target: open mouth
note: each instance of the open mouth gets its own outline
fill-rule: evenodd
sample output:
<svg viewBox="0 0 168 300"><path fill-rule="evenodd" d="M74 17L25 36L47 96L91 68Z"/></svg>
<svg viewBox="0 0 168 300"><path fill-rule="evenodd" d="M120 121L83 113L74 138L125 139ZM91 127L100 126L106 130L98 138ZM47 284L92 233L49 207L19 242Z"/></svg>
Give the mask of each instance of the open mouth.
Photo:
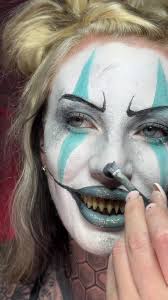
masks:
<svg viewBox="0 0 168 300"><path fill-rule="evenodd" d="M72 195L76 201L78 205L80 211L83 217L90 223L99 227L106 228L112 228L116 230L121 230L124 226L125 200L128 193L127 191L119 189L115 189L111 190L104 187L87 187L72 193Z"/></svg>
<svg viewBox="0 0 168 300"><path fill-rule="evenodd" d="M125 202L116 200L102 199L103 198L85 196L81 196L82 201L84 202L88 209L91 209L99 213L106 215L113 215L124 214L125 210Z"/></svg>
<svg viewBox="0 0 168 300"><path fill-rule="evenodd" d="M49 173L57 184L68 191L72 196L75 200L79 208L81 215L90 223L98 227L107 228L117 231L119 231L123 229L125 223L125 219L124 217L126 198L129 192L125 190L118 188L114 189L110 189L103 186L90 186L79 189L75 189L64 185L60 183L53 177L52 173L48 170ZM150 200L146 198L143 194L141 194L143 197L145 206L150 203Z"/></svg>
<svg viewBox="0 0 168 300"><path fill-rule="evenodd" d="M103 186L90 186L79 189L75 189L62 184L55 179L50 171L48 170L49 173L57 184L68 191L72 196L75 200L83 217L90 223L98 227L107 228L115 230L115 231L123 229L125 221L124 217L126 198L129 192L125 190L118 188L114 189L110 189ZM142 194L141 194L143 198L146 207L151 201Z"/></svg>

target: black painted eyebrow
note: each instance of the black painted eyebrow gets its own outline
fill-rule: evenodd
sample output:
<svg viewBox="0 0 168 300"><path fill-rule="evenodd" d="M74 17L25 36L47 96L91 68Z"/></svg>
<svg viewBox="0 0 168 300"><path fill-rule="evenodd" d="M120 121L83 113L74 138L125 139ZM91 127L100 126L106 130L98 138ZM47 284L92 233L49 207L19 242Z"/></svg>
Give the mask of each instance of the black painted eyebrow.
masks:
<svg viewBox="0 0 168 300"><path fill-rule="evenodd" d="M132 100L133 102L134 96L131 100L127 109L127 113L128 117L135 117L133 116L141 117L145 116L147 114L158 111L159 112L164 111L162 110L168 109L168 106L162 106L147 108L142 110L136 111L131 110Z"/></svg>
<svg viewBox="0 0 168 300"><path fill-rule="evenodd" d="M101 108L92 103L85 99L76 95L72 94L66 94L62 95L60 99L58 100L61 101L63 99L65 99L76 102L84 103L91 107L92 108L93 108L99 111L104 112L106 111L106 98L104 92L103 93L103 99L104 97L103 107L101 107Z"/></svg>

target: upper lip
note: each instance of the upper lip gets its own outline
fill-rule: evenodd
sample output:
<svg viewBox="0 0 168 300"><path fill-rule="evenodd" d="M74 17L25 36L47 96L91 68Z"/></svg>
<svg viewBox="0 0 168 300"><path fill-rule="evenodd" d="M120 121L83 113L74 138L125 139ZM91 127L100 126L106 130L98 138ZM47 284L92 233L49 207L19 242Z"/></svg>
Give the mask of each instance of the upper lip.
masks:
<svg viewBox="0 0 168 300"><path fill-rule="evenodd" d="M128 191L118 188L113 189L109 189L105 187L101 186L88 186L90 187L86 187L76 190L76 192L81 196L87 196L100 198L107 199L122 201L125 201L128 194Z"/></svg>

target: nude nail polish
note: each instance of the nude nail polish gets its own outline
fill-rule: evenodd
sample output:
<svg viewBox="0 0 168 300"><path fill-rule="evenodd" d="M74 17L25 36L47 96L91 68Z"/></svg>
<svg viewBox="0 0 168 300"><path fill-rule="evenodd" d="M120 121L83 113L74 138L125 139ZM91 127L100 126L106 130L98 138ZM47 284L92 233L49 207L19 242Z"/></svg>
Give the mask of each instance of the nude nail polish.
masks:
<svg viewBox="0 0 168 300"><path fill-rule="evenodd" d="M127 195L126 202L130 201L132 199L137 199L139 195L139 192L135 190L135 191L128 192L130 193Z"/></svg>
<svg viewBox="0 0 168 300"><path fill-rule="evenodd" d="M153 190L155 191L159 191L161 193L163 200L165 203L166 205L167 203L167 197L164 190L163 189L160 185L161 184L155 183L153 185Z"/></svg>

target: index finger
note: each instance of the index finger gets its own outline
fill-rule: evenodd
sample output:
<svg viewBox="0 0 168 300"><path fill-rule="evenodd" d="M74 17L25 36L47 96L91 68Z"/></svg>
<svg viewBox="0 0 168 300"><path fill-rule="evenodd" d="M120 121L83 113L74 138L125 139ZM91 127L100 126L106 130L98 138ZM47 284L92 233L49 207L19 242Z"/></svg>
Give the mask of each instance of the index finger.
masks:
<svg viewBox="0 0 168 300"><path fill-rule="evenodd" d="M146 218L152 244L159 262L162 273L167 284L168 286L168 233L168 208L162 205L159 205L160 201L158 199L163 196L159 195L159 192L153 192L152 199L153 197L153 203L147 206L146 211Z"/></svg>
<svg viewBox="0 0 168 300"><path fill-rule="evenodd" d="M148 229L146 222L144 202L141 196L134 192L129 193L129 194L125 208L125 231L126 247L129 261L135 283L140 295L146 299L152 299L151 297L158 294L158 290L165 290L166 286L158 263L152 246L150 240ZM152 282L152 287L149 283L149 278Z"/></svg>
<svg viewBox="0 0 168 300"><path fill-rule="evenodd" d="M115 276L113 268L112 259L112 253L109 258L108 265L107 274L106 291L106 300L119 300L118 296L117 287Z"/></svg>

